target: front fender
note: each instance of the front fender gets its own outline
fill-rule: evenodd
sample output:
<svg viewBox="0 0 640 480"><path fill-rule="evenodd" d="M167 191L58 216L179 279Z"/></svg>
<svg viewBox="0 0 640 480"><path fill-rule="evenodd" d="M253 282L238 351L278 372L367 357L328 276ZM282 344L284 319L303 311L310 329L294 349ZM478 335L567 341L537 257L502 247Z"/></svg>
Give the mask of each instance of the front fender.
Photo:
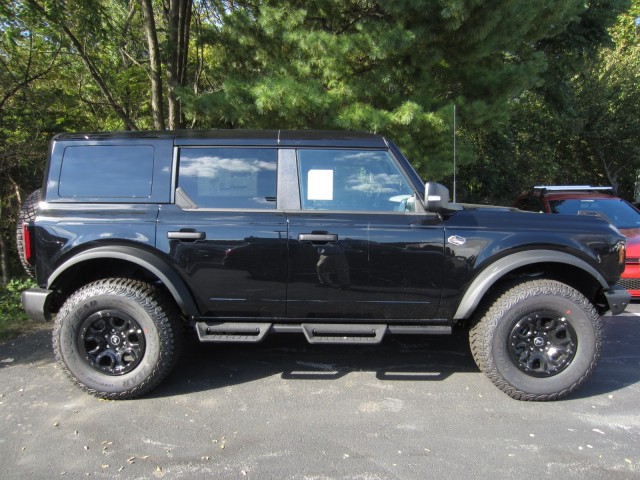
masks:
<svg viewBox="0 0 640 480"><path fill-rule="evenodd" d="M50 290L57 280L65 271L74 266L91 260L110 259L122 260L136 265L150 272L159 279L169 291L184 314L191 316L199 316L199 311L192 295L182 278L165 262L159 257L148 251L129 246L103 246L90 249L76 255L66 261L56 268L49 277L47 286Z"/></svg>
<svg viewBox="0 0 640 480"><path fill-rule="evenodd" d="M568 265L582 269L586 275L593 277L605 290L610 288L602 274L586 261L567 253L553 250L535 250L518 252L499 259L483 270L471 283L464 295L453 318L457 320L468 318L491 287L508 273L524 266L540 263L556 263Z"/></svg>

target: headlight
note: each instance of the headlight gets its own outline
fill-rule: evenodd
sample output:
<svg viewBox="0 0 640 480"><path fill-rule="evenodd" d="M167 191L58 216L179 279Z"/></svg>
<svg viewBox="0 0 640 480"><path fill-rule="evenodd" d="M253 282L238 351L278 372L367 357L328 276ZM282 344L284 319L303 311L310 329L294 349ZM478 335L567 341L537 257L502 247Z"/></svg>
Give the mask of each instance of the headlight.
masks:
<svg viewBox="0 0 640 480"><path fill-rule="evenodd" d="M624 242L619 242L618 245L618 249L619 259L618 257L619 264L623 265L625 264L626 256L626 243Z"/></svg>

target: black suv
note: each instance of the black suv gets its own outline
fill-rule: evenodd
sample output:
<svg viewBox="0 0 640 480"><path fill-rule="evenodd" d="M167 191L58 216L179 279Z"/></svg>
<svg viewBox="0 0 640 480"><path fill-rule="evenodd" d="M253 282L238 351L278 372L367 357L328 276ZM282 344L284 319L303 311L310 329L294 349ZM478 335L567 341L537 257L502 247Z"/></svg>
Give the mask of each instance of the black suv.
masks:
<svg viewBox="0 0 640 480"><path fill-rule="evenodd" d="M52 139L44 188L32 218L23 218L22 242L26 264L34 269L38 287L24 292L23 307L32 318L54 319L53 350L65 370L82 389L104 398L130 398L146 393L164 378L176 362L185 325L194 328L202 342L257 342L274 332L300 332L312 343L379 343L386 334L448 334L457 323L470 327L471 350L480 369L506 394L521 400L553 400L575 391L592 373L602 347L600 314L623 311L630 298L626 291L615 286L624 267L626 241L616 228L597 218L542 216L506 208L448 204L448 189L434 182L424 184L394 143L378 135L342 132L306 131L212 131L63 134Z"/></svg>

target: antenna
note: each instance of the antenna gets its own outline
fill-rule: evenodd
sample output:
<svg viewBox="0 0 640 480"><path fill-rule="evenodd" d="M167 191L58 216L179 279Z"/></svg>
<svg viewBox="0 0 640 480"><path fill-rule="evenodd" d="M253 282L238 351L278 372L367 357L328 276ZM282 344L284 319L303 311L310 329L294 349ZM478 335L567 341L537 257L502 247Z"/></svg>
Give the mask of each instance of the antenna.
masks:
<svg viewBox="0 0 640 480"><path fill-rule="evenodd" d="M457 187L456 168L456 157L457 153L456 148L456 106L454 103L453 108L453 203L456 203L456 191Z"/></svg>

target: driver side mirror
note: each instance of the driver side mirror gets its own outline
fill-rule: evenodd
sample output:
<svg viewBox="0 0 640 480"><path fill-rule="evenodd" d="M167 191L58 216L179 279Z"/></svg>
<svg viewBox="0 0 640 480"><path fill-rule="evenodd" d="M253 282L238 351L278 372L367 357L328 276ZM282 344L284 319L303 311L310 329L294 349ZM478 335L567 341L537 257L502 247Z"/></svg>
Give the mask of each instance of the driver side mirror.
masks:
<svg viewBox="0 0 640 480"><path fill-rule="evenodd" d="M436 182L427 182L425 185L425 194L424 198L425 210L429 212L440 213L449 209L449 189L443 185Z"/></svg>

